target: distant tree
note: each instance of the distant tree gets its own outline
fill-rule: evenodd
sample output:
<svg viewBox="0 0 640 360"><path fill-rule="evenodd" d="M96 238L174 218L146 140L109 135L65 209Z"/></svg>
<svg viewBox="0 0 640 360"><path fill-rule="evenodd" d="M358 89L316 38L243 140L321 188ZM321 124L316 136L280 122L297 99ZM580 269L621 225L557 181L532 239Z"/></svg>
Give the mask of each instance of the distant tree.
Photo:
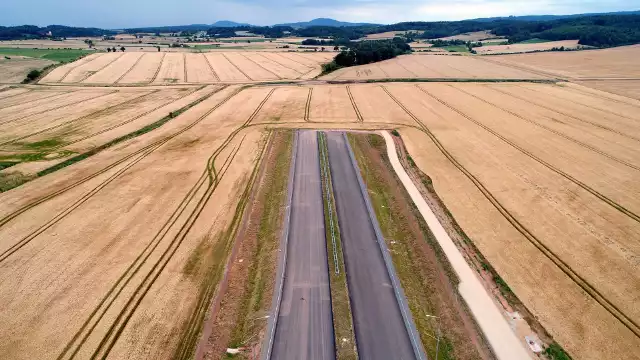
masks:
<svg viewBox="0 0 640 360"><path fill-rule="evenodd" d="M336 51L340 50L339 49L339 46L334 46L333 50Z"/></svg>
<svg viewBox="0 0 640 360"><path fill-rule="evenodd" d="M157 51L160 52L161 51L160 46L157 46Z"/></svg>
<svg viewBox="0 0 640 360"><path fill-rule="evenodd" d="M325 51L325 47L321 47L321 51L324 52Z"/></svg>
<svg viewBox="0 0 640 360"><path fill-rule="evenodd" d="M117 51L115 47L113 47L112 50L112 52L116 52Z"/></svg>
<svg viewBox="0 0 640 360"><path fill-rule="evenodd" d="M125 52L125 50L126 50L124 46L123 46L119 49L123 52Z"/></svg>
<svg viewBox="0 0 640 360"><path fill-rule="evenodd" d="M107 51L110 52L111 52L111 48L107 48Z"/></svg>

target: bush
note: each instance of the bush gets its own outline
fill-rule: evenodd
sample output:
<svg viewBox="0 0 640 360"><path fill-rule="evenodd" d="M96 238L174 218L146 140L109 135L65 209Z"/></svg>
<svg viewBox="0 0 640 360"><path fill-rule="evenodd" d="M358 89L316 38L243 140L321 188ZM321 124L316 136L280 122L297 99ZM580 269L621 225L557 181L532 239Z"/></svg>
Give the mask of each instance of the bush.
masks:
<svg viewBox="0 0 640 360"><path fill-rule="evenodd" d="M397 137L401 136L400 135L399 132L395 129L391 131L392 135L393 135Z"/></svg>
<svg viewBox="0 0 640 360"><path fill-rule="evenodd" d="M546 349L545 350L545 354L550 358L553 360L571 360L571 358L557 343L553 343Z"/></svg>
<svg viewBox="0 0 640 360"><path fill-rule="evenodd" d="M322 65L322 74L320 75L324 75L330 73L339 69L343 67L339 65L338 65L335 60L334 61Z"/></svg>

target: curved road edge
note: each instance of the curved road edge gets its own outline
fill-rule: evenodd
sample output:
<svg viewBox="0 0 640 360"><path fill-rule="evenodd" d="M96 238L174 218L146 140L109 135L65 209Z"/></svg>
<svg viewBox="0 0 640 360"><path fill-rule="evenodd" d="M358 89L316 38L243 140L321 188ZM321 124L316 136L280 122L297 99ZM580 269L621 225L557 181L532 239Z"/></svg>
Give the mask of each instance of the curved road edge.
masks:
<svg viewBox="0 0 640 360"><path fill-rule="evenodd" d="M275 286L277 290L274 292L272 300L272 310L268 322L264 342L261 351L260 359L265 360L269 360L271 356L279 312L284 282L284 278L286 266L289 231L289 226L291 215L291 208L296 164L298 137L298 132L294 130L294 139L292 147L292 156L289 173L289 178L287 188L287 204L285 212L285 216L282 235L280 243L280 258L278 262L276 273L276 282Z"/></svg>
<svg viewBox="0 0 640 360"><path fill-rule="evenodd" d="M474 273L425 200L400 163L397 154L394 141L388 131L379 131L385 140L389 159L394 170L439 244L460 280L458 290L489 343L496 356L499 360L528 359L532 358L520 340L512 330L499 308Z"/></svg>
<svg viewBox="0 0 640 360"><path fill-rule="evenodd" d="M359 186L367 208L371 222L373 225L377 242L380 248L387 271L392 284L398 305L400 309L405 326L411 340L412 348L417 360L426 360L427 358L409 308L407 300L398 278L387 246L383 236L368 194L368 190L362 178L355 156L345 133L342 134L345 140L351 162L354 167Z"/></svg>

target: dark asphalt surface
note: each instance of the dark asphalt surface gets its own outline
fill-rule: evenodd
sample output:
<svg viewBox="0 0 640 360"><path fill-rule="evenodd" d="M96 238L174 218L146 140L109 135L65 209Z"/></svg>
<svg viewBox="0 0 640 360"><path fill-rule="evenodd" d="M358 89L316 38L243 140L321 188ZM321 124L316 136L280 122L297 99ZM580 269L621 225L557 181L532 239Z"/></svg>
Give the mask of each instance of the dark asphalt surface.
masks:
<svg viewBox="0 0 640 360"><path fill-rule="evenodd" d="M327 359L335 360L335 352L325 234L324 219L317 135L315 131L302 131L298 135L298 140L288 245L288 251L283 292L271 358L276 360Z"/></svg>
<svg viewBox="0 0 640 360"><path fill-rule="evenodd" d="M332 175L333 185L345 261L348 286L354 323L357 346L360 359L373 360L401 360L416 359L411 343L376 237L356 175L356 171L351 162L344 138L340 132L327 132L330 167Z"/></svg>

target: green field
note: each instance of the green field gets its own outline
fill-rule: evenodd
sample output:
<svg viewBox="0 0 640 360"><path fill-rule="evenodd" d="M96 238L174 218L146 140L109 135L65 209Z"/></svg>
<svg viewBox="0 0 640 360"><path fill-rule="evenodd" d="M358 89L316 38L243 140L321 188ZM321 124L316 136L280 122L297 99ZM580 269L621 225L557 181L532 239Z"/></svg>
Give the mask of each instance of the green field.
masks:
<svg viewBox="0 0 640 360"><path fill-rule="evenodd" d="M447 51L452 52L469 52L469 51L466 45L452 45L448 46L438 47Z"/></svg>
<svg viewBox="0 0 640 360"><path fill-rule="evenodd" d="M537 38L534 38L519 42L518 44L532 44L549 42L550 40L541 39Z"/></svg>
<svg viewBox="0 0 640 360"><path fill-rule="evenodd" d="M69 49L42 49L20 48L8 48L2 47L0 50L0 55L5 56L22 56L47 59L58 62L69 62L74 61L81 57L95 52L91 50Z"/></svg>

